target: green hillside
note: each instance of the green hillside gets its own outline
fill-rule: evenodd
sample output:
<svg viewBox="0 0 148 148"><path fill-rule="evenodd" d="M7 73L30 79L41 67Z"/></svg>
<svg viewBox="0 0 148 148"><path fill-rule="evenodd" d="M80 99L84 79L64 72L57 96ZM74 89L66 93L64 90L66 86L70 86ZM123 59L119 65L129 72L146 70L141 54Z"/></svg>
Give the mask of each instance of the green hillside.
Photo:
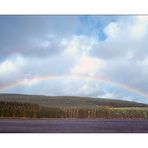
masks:
<svg viewBox="0 0 148 148"><path fill-rule="evenodd" d="M115 118L126 119L138 119L136 118L144 119L148 119L148 105L140 103L132 102L128 101L114 100L109 99L93 98L78 97L66 96L55 96L57 97L49 96L30 95L10 94L0 94L0 118L87 118L91 119L98 118L111 119Z"/></svg>
<svg viewBox="0 0 148 148"><path fill-rule="evenodd" d="M41 106L52 107L66 107L71 108L75 107L80 108L93 108L98 106L102 106L119 107L147 107L148 105L140 103L133 102L120 100L105 99L99 98L94 98L82 97L64 96L47 96L33 95L29 95L11 94L0 94L0 101L15 102L29 103L38 104Z"/></svg>

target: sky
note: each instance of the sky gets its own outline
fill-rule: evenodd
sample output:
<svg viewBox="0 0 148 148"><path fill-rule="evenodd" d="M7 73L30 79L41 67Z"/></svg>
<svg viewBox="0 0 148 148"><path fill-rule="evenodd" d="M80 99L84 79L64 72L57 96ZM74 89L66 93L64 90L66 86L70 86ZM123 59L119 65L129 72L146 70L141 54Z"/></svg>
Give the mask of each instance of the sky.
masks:
<svg viewBox="0 0 148 148"><path fill-rule="evenodd" d="M78 96L104 98L117 99L140 102L144 103L148 103L148 40L148 16L132 15L134 16L107 15L103 16L99 15L71 15L63 16L65 15L25 16L1 16L0 17L0 93L36 94L38 95L61 96Z"/></svg>

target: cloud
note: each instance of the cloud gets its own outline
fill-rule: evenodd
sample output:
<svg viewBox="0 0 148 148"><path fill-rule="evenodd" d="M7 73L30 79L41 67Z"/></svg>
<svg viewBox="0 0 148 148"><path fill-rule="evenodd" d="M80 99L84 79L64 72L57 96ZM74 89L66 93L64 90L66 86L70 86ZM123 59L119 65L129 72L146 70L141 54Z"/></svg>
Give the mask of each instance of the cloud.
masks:
<svg viewBox="0 0 148 148"><path fill-rule="evenodd" d="M126 85L144 93L148 92L147 64L148 66L148 46L147 42L148 34L148 16L0 16L1 23L0 28L0 84L6 84L20 80L23 82L17 87L0 90L3 92L30 93L53 95L78 95L82 96L105 97L120 99L141 101L144 102L148 102L144 97L129 91L121 89L106 83L102 84L99 82L76 79L75 80L64 78L44 81L35 79L38 77L42 77L50 75L60 76L61 75L69 75L81 77L84 75L91 76L102 77L108 80L121 84Z"/></svg>
<svg viewBox="0 0 148 148"><path fill-rule="evenodd" d="M107 36L109 38L116 39L117 37L118 35L119 37L120 31L120 27L119 29L118 23L112 22L110 23L108 23L110 24L105 27L104 32Z"/></svg>
<svg viewBox="0 0 148 148"><path fill-rule="evenodd" d="M95 75L96 71L100 70L105 67L105 61L102 60L97 58L93 58L86 56L81 56L79 59L78 63L71 69L71 73L77 75L88 75L92 76Z"/></svg>
<svg viewBox="0 0 148 148"><path fill-rule="evenodd" d="M40 39L41 38L32 39L32 41L30 41L30 46L23 50L20 50L20 54L24 56L35 58L33 57L40 57L40 58L48 56L53 56L57 54L59 54L65 50L66 46L63 41L64 41L64 38L61 38L51 34L51 36L49 33L48 37ZM19 53L18 50L17 52Z"/></svg>
<svg viewBox="0 0 148 148"><path fill-rule="evenodd" d="M35 77L39 77L51 75L60 75L64 74L69 73L70 69L74 66L76 61L75 57L72 56L66 53L63 53L52 56L48 55L44 56L44 58L35 57L33 58L29 56L28 57L20 55L11 56L6 59L0 63L0 83L9 83L18 81L22 80L26 81L26 80L30 81L29 80Z"/></svg>
<svg viewBox="0 0 148 148"><path fill-rule="evenodd" d="M125 19L123 19L127 17L122 16L118 21L111 22L105 26L104 26L103 30L106 36L107 36L105 41L94 44L91 51L91 55L100 57L105 58L121 58L127 54L129 52L130 52L135 56L132 58L144 58L148 53L146 50L147 46L148 46L146 43L146 39L148 35L147 32L148 31L147 26L147 21L142 21L137 17L130 17L130 21L129 22L129 18ZM142 52L140 51L143 50Z"/></svg>
<svg viewBox="0 0 148 148"><path fill-rule="evenodd" d="M147 35L148 31L147 27L148 25L148 17L146 16L138 16L137 19L136 23L132 26L130 32L131 30L131 34L132 38L139 39L146 37L144 36Z"/></svg>
<svg viewBox="0 0 148 148"><path fill-rule="evenodd" d="M68 40L67 41L67 45L66 49L68 53L74 56L84 55L88 55L91 50L92 50L92 47L95 43L97 41L92 38L87 37L89 36L79 35L74 35Z"/></svg>
<svg viewBox="0 0 148 148"><path fill-rule="evenodd" d="M0 16L1 23L0 24L0 33L1 31L0 38L0 58L6 57L10 55L18 53L24 55L24 54L28 56L38 56L46 55L47 53L52 55L52 51L55 55L56 50L58 51L63 49L60 46L60 42L57 38L63 38L71 36L72 32L73 34L78 25L78 17L74 16L73 17L67 16L15 16ZM40 46L47 42L52 42L52 43L45 46ZM56 38L50 38L52 34Z"/></svg>
<svg viewBox="0 0 148 148"><path fill-rule="evenodd" d="M0 82L3 83L11 81L16 81L14 80L18 79L18 75L20 77L21 74L22 76L22 71L26 61L25 60L23 57L19 56L20 57L16 56L18 57L12 57L7 59L1 63L0 64Z"/></svg>

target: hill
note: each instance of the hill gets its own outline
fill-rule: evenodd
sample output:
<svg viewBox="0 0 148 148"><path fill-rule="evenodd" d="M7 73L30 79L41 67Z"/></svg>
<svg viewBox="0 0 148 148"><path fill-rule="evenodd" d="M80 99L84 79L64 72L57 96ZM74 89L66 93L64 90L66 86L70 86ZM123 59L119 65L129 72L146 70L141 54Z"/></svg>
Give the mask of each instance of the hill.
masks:
<svg viewBox="0 0 148 148"><path fill-rule="evenodd" d="M83 97L65 96L50 96L32 95L14 94L0 94L0 101L12 102L29 103L37 104L41 106L52 107L62 107L75 108L73 107L82 108L91 108L99 106L103 106L118 107L148 107L148 105L141 103L134 102L128 101L119 100L107 99L97 98Z"/></svg>
<svg viewBox="0 0 148 148"><path fill-rule="evenodd" d="M105 99L97 98L79 97L65 96L49 96L31 95L9 94L0 94L0 118L78 118L87 118L92 119L97 118L112 119L110 118L131 119L148 119L148 105L140 103L118 100Z"/></svg>

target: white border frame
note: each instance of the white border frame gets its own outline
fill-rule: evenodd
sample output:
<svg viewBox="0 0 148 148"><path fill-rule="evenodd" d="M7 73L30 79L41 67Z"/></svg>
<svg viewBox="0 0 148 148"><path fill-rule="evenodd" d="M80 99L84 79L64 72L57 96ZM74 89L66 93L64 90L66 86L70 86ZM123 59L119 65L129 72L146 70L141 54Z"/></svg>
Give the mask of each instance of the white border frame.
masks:
<svg viewBox="0 0 148 148"><path fill-rule="evenodd" d="M116 14L120 15L137 14L148 14L147 0L51 0L0 0L0 15L20 15L33 14L37 15L46 14L54 14L58 15L67 14L71 15L76 14L91 14L89 15L98 14ZM8 148L6 147L23 148L31 147L34 148L40 148L38 147L44 148L48 147L58 148L62 147L67 148L88 148L92 147L93 148L97 147L104 148L104 147L109 148L111 147L116 148L129 148L127 147L137 148L141 147L143 148L147 147L147 138L148 134L0 134L0 143L1 147Z"/></svg>

